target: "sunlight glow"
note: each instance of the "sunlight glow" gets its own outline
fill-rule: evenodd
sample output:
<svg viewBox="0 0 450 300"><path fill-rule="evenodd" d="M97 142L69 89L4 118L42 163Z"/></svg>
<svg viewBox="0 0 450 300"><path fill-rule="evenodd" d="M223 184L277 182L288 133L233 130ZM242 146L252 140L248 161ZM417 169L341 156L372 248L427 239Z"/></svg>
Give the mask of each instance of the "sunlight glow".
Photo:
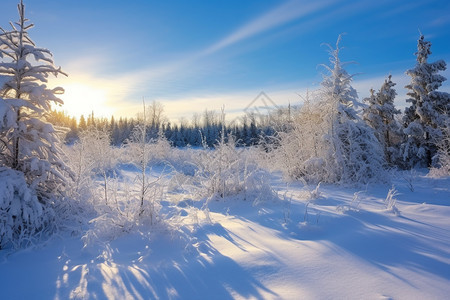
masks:
<svg viewBox="0 0 450 300"><path fill-rule="evenodd" d="M107 105L107 92L104 90L85 83L77 82L72 82L64 85L65 93L60 97L64 102L64 106L56 108L65 112L69 115L79 119L81 115L87 116L94 112L95 117L105 117L110 118L114 111L115 110Z"/></svg>

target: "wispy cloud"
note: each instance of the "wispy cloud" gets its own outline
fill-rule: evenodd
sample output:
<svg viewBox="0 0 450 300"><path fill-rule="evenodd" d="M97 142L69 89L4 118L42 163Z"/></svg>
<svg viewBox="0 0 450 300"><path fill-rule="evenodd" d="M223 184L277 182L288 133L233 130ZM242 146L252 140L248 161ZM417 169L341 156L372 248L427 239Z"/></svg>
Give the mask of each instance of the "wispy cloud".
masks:
<svg viewBox="0 0 450 300"><path fill-rule="evenodd" d="M139 85L140 82L150 81L156 78L162 78L176 74L190 72L193 67L198 67L198 62L208 56L218 51L231 46L237 43L242 42L254 36L287 23L291 21L306 17L319 11L337 1L335 0L329 0L317 1L313 3L309 1L297 0L291 0L250 21L227 36L209 46L194 53L189 53L178 59L158 66L149 67L122 75L121 77L129 79Z"/></svg>
<svg viewBox="0 0 450 300"><path fill-rule="evenodd" d="M430 27L440 27L447 26L449 23L450 25L450 17L449 19L448 15L443 15L441 16L436 16L429 24Z"/></svg>
<svg viewBox="0 0 450 300"><path fill-rule="evenodd" d="M430 0L426 0L424 1L413 1L402 4L396 7L395 6L391 9L379 15L379 17L384 18L394 17L395 16L401 14L408 13L408 12L417 8L421 6L428 5L430 4Z"/></svg>
<svg viewBox="0 0 450 300"><path fill-rule="evenodd" d="M210 54L261 33L273 28L280 26L289 22L312 14L336 1L329 0L327 1L300 1L290 1L283 4L263 15L251 21L229 35L207 48L204 52L204 54Z"/></svg>

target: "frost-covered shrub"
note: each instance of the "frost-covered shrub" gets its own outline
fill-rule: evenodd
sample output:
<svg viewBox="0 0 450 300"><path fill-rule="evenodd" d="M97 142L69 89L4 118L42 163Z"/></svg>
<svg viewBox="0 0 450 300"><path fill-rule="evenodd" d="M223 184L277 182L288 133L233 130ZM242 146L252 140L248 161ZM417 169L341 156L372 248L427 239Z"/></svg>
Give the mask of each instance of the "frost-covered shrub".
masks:
<svg viewBox="0 0 450 300"><path fill-rule="evenodd" d="M163 179L164 173L158 177L154 177L151 172L152 164L162 162L168 155L170 151L170 146L166 139L162 138L155 140L148 140L147 127L143 123L135 126L130 139L126 147L123 151L120 163L133 165L138 172L131 177L123 176L104 177L102 188L97 188L97 193L103 188L104 197L109 200L102 204L95 203L94 207L98 215L90 221L92 228L84 235L83 239L86 245L88 245L97 240L111 240L124 233L135 229L142 225L149 226L153 226L161 221L159 212L161 208L160 203L165 193ZM112 148L108 145L113 157L115 153L122 152L122 149ZM119 160L114 160L111 166L113 169ZM100 182L95 183L98 187Z"/></svg>
<svg viewBox="0 0 450 300"><path fill-rule="evenodd" d="M386 197L385 202L386 210L395 214L395 215L399 215L400 213L396 206L396 201L397 201L395 197L399 194L393 186L391 189L390 188Z"/></svg>
<svg viewBox="0 0 450 300"><path fill-rule="evenodd" d="M83 235L82 239L86 247L88 247L98 242L110 241L126 233L141 229L143 225L148 233L151 227L161 222L160 211L161 207L160 203L164 196L165 192L165 187L162 182L162 177L155 178L147 184L144 196L142 203L140 184L136 184L135 180L122 178L120 181L116 178L111 180L110 188L111 192L110 202L108 205L98 204L94 207L97 215L89 221L91 225L90 229Z"/></svg>
<svg viewBox="0 0 450 300"><path fill-rule="evenodd" d="M121 153L121 149L110 146L110 140L109 133L105 130L99 130L95 128L90 128L80 133L78 142L71 146L66 147L66 151L68 158L68 164L74 172L74 184L69 188L70 194L73 198L82 198L87 199L91 197L94 190L94 180L101 179L102 185L100 197L104 199L106 204L108 201L108 183L115 175Z"/></svg>
<svg viewBox="0 0 450 300"><path fill-rule="evenodd" d="M19 247L29 244L35 238L37 233L41 232L45 229L53 215L51 208L45 206L39 202L36 192L28 186L23 173L4 167L0 167L0 249L8 246Z"/></svg>
<svg viewBox="0 0 450 300"><path fill-rule="evenodd" d="M264 199L274 197L274 193L270 186L267 172L259 167L255 159L252 158L249 149L237 148L233 137L229 136L227 141L222 137L221 141L216 145L214 149L206 149L193 151L192 159L196 167L195 174L191 180L183 177L184 182L189 184L201 198L213 199L224 198L230 196L238 195L242 196L245 200L260 201Z"/></svg>
<svg viewBox="0 0 450 300"><path fill-rule="evenodd" d="M165 139L148 141L145 126L136 125L133 136L128 142L126 148L110 147L110 138L107 131L91 128L81 133L79 141L72 146L67 147L69 164L75 172L74 183L70 191L70 195L79 201L75 205L67 206L61 206L61 210L68 211L79 206L85 213L85 220L78 220L81 225L86 225L83 237L86 246L96 242L112 240L122 234L143 226L148 228L160 222L160 203L164 196L165 190L164 171L160 177L152 176L152 165L161 162L170 155L170 145ZM130 165L134 166L130 170Z"/></svg>
<svg viewBox="0 0 450 300"><path fill-rule="evenodd" d="M309 94L304 104L294 116L291 131L279 133L280 141L279 146L274 149L273 165L275 165L282 170L286 179L304 179L308 182L317 182L324 181L324 176L327 172L327 165L324 156L326 149L326 145L323 138L325 130L322 118L323 118L320 107L315 103L310 102Z"/></svg>
<svg viewBox="0 0 450 300"><path fill-rule="evenodd" d="M150 139L145 138L142 142L142 132L137 134L137 131L142 131L142 128L138 125L135 129L130 140L128 142L125 147L125 151L124 155L131 160L132 163L139 165L142 159L146 161L150 164L156 164L163 163L167 162L170 158L172 150L170 144L165 137L161 136L155 139L154 138ZM145 143L145 150L143 153L143 143Z"/></svg>
<svg viewBox="0 0 450 300"><path fill-rule="evenodd" d="M110 146L108 133L94 128L81 133L79 142L68 148L69 163L75 172L75 181L70 194L80 201L79 205L87 213L85 223L90 225L83 238L86 245L102 240L111 240L142 225L153 225L159 222L160 202L164 193L164 187L162 183L162 177L155 178L150 175L152 157L149 153L157 147L161 154L165 145L163 141L153 146L137 139L129 142L127 149ZM123 172L120 168L119 164L127 165L131 164L135 166L139 172ZM165 147L166 156L170 151Z"/></svg>
<svg viewBox="0 0 450 300"><path fill-rule="evenodd" d="M151 162L154 163L160 163L166 161L169 159L172 149L170 144L168 140L162 135L156 139L152 140L152 141L149 146L151 155L152 153L152 158Z"/></svg>
<svg viewBox="0 0 450 300"><path fill-rule="evenodd" d="M196 171L198 170L198 166L194 162L193 157L197 156L201 150L188 147L183 149L177 148L172 148L169 153L170 153L167 161L173 169L178 173L183 174L187 176L194 176Z"/></svg>
<svg viewBox="0 0 450 300"><path fill-rule="evenodd" d="M362 191L358 191L353 194L353 197L350 203L351 204L342 204L337 206L336 209L337 211L341 213L345 213L349 211L359 211L359 207L362 200L363 200L364 194L366 192Z"/></svg>
<svg viewBox="0 0 450 300"><path fill-rule="evenodd" d="M101 130L94 128L89 128L89 129L80 133L79 142L75 146L79 145L83 150L87 165L91 167L94 173L99 174L110 173L114 171L118 161L120 153L111 146L110 133L105 129Z"/></svg>
<svg viewBox="0 0 450 300"><path fill-rule="evenodd" d="M431 176L439 177L444 176L450 176L450 122L446 127L442 129L442 134L443 134L442 138L437 143L437 147L438 149L436 157L434 159L436 162L436 167L431 168L430 173Z"/></svg>
<svg viewBox="0 0 450 300"><path fill-rule="evenodd" d="M152 182L147 173L150 171L150 164L153 157L152 153L148 139L147 131L147 127L145 123L145 111L144 109L143 123L137 125L134 129L131 136L129 143L129 149L132 151L128 153L131 157L131 163L139 170L139 174L136 178L137 183L139 186L139 191L137 192L140 203L141 210L141 214L145 213L144 212L144 206L147 199L147 193Z"/></svg>

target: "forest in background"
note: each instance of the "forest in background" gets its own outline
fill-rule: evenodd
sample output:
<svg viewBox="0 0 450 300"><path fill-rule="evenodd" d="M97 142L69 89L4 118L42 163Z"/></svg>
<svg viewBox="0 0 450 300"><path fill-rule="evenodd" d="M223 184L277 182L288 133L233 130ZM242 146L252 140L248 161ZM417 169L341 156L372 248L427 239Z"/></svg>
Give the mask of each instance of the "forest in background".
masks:
<svg viewBox="0 0 450 300"><path fill-rule="evenodd" d="M194 114L190 120L183 119L176 123L171 123L165 114L162 103L155 101L145 106L148 140L163 136L175 147L201 147L205 145L212 148L219 139L223 128L226 136L231 135L235 137L238 146L252 146L260 144L261 140L267 140L271 137L275 136L277 131L286 131L291 122L290 117L298 108L279 108L273 113L269 115L261 115L254 113L244 115L233 122L222 122L222 113L212 110ZM66 133L63 138L66 144L72 144L78 140L81 132L91 129L106 131L110 134L111 145L120 146L128 141L135 126L142 123L142 112L137 113L135 118L121 117L117 119L113 116L111 119L95 117L95 111L85 118L83 114L79 120L61 111L53 110L48 114L48 121L56 126L65 128Z"/></svg>

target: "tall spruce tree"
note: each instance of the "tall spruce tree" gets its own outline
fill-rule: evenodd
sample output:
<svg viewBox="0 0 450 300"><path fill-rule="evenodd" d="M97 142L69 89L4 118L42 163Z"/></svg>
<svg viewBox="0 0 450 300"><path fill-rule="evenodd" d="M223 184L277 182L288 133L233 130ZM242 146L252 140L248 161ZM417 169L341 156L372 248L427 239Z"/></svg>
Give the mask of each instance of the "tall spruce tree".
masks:
<svg viewBox="0 0 450 300"><path fill-rule="evenodd" d="M375 135L383 148L386 161L391 164L397 161L402 134L400 131L400 126L395 117L396 115L400 114L400 110L396 109L394 103L394 99L397 94L394 88L395 84L391 81L391 76L390 74L376 94L374 90L371 90L371 96L365 99L368 106L364 109L363 118L370 127L374 129Z"/></svg>
<svg viewBox="0 0 450 300"><path fill-rule="evenodd" d="M439 92L438 89L446 79L446 78L438 73L446 70L446 63L442 59L432 63L428 63L428 58L431 53L431 42L425 40L424 36L420 35L417 46L418 50L415 54L417 58L416 66L412 69L405 71L411 78L411 83L404 88L409 89L407 102L411 103L409 107L405 109L404 122L404 132L407 138L402 147L403 158L407 167L411 167L418 165L426 166L430 167L437 152L437 144L441 140L443 135L442 131L448 123L450 108L450 94L443 92Z"/></svg>

